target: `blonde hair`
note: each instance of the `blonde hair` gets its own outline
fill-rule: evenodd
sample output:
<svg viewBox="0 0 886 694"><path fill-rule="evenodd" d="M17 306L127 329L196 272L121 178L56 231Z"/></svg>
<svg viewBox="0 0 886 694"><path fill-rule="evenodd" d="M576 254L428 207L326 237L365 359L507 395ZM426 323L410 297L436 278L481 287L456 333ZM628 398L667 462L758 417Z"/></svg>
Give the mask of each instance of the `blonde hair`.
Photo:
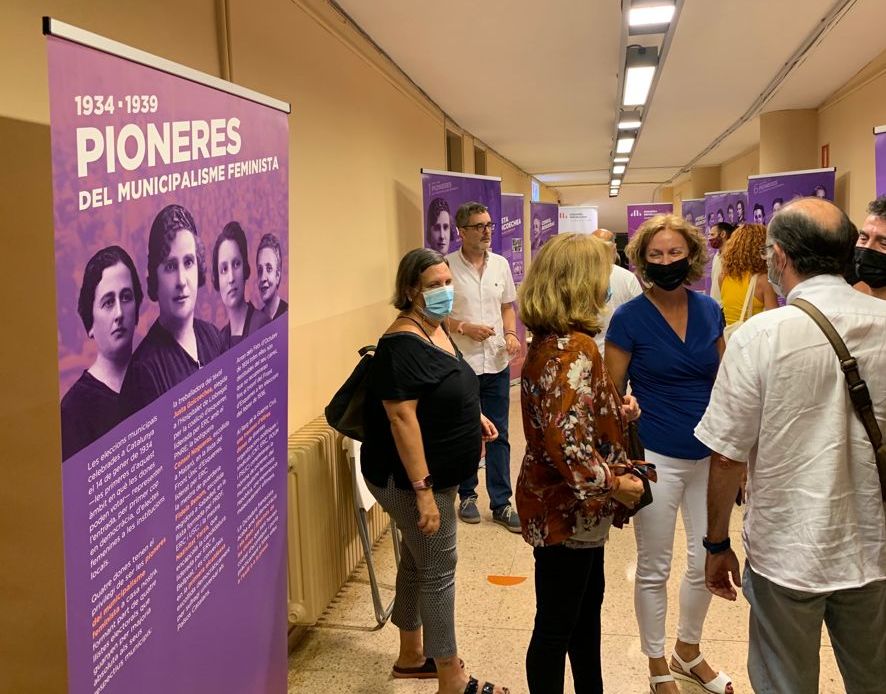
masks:
<svg viewBox="0 0 886 694"><path fill-rule="evenodd" d="M646 259L646 251L653 237L659 232L665 230L671 230L679 233L683 236L687 243L689 251L688 255L690 268L684 284L691 284L704 276L705 268L708 257L706 247L706 241L697 228L678 215L668 214L659 214L644 222L635 233L625 249L628 258L635 266L639 274L645 279L647 278L646 270L648 266Z"/></svg>
<svg viewBox="0 0 886 694"><path fill-rule="evenodd" d="M590 333L598 332L601 328L599 314L606 309L606 297L612 265L612 254L609 244L588 235L567 233L555 236L541 247L534 258L519 292L520 315L523 322L533 333L565 335L574 330Z"/></svg>
<svg viewBox="0 0 886 694"><path fill-rule="evenodd" d="M759 224L742 224L733 233L722 254L722 268L725 276L741 279L746 273L757 274L765 272L767 268L766 261L761 255L766 243L766 226Z"/></svg>

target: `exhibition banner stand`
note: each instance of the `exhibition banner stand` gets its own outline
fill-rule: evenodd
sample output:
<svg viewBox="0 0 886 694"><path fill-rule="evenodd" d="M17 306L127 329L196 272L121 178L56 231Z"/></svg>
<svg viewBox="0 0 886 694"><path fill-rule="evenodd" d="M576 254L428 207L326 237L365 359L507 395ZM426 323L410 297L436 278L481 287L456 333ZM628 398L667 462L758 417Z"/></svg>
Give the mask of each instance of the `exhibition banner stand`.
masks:
<svg viewBox="0 0 886 694"><path fill-rule="evenodd" d="M76 694L145 693L286 692L287 683L286 561L287 295L289 105L77 28L47 18L56 269L69 692Z"/></svg>
<svg viewBox="0 0 886 694"><path fill-rule="evenodd" d="M748 177L748 222L768 224L774 214L785 204L795 199L805 197L820 197L832 201L834 197L835 181L835 167L818 169L758 175Z"/></svg>
<svg viewBox="0 0 886 694"><path fill-rule="evenodd" d="M703 234L705 231L705 198L699 198L697 199L687 199L682 201L681 208L681 213L685 220L699 229Z"/></svg>
<svg viewBox="0 0 886 694"><path fill-rule="evenodd" d="M491 220L497 224L491 240L491 250L496 253L501 253L501 241L502 235L499 222L501 218L501 179L496 177L440 171L422 168L422 173L424 247L439 251L444 255L458 250L462 245L456 226L456 213L461 205L468 202L478 202L488 207Z"/></svg>
<svg viewBox="0 0 886 694"><path fill-rule="evenodd" d="M643 203L641 204L627 204L627 228L628 238L631 239L639 227L647 220L659 214L671 214L673 211L673 203Z"/></svg>
<svg viewBox="0 0 886 694"><path fill-rule="evenodd" d="M874 128L875 144L875 194L877 197L886 194L886 125L882 125Z"/></svg>
<svg viewBox="0 0 886 694"><path fill-rule="evenodd" d="M588 234L592 233L598 229L598 208L595 206L559 206L559 222L558 233L579 233Z"/></svg>
<svg viewBox="0 0 886 694"><path fill-rule="evenodd" d="M501 197L501 207L502 211L501 224L501 254L509 262L514 282L518 289L524 278L524 196L521 194L503 193ZM516 324L517 336L521 346L521 354L510 361L510 373L512 383L519 380L526 351L526 330L520 319L518 306Z"/></svg>
<svg viewBox="0 0 886 694"><path fill-rule="evenodd" d="M530 245L533 252L537 251L548 240L559 233L559 224L558 205L554 203L530 202Z"/></svg>
<svg viewBox="0 0 886 694"><path fill-rule="evenodd" d="M727 223L737 226L749 221L748 216L748 202L746 190L730 190L726 191L717 191L705 193L704 202L703 225L698 226L708 241L710 240L710 230L717 223ZM708 259L705 268L705 274L703 279L695 284L693 288L710 294L712 289L711 274L714 259L718 251L707 245Z"/></svg>

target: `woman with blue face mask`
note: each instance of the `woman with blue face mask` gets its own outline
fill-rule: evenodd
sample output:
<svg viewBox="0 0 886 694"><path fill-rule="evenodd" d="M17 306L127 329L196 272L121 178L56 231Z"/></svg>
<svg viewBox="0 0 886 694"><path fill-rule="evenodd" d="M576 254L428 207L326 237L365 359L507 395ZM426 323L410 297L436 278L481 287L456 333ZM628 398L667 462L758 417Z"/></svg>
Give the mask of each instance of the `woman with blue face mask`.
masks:
<svg viewBox="0 0 886 694"><path fill-rule="evenodd" d="M457 652L454 617L456 550L455 494L459 483L476 473L484 442L496 439L497 430L480 412L479 380L446 332L445 320L452 310L454 295L450 270L445 258L433 249L415 249L403 256L398 269L393 304L401 312L380 339L371 365L365 416L366 437L361 450L361 468L368 487L402 532L402 556L398 568L396 596L390 620L400 629L400 649L392 673L395 678L438 678L440 694L484 692L506 694L507 690L469 677Z"/></svg>

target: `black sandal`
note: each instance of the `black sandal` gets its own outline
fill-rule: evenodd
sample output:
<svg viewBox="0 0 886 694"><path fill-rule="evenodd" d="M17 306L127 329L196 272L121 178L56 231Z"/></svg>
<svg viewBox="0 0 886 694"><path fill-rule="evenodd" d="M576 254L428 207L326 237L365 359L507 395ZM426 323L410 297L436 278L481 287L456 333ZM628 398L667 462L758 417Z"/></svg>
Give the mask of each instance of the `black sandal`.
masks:
<svg viewBox="0 0 886 694"><path fill-rule="evenodd" d="M495 685L489 682L484 682L482 688L479 688L479 683L477 679L473 677L469 677L469 681L464 690L464 694L478 694L478 687L480 694L494 694ZM508 688L503 687L502 690L505 694L509 694Z"/></svg>

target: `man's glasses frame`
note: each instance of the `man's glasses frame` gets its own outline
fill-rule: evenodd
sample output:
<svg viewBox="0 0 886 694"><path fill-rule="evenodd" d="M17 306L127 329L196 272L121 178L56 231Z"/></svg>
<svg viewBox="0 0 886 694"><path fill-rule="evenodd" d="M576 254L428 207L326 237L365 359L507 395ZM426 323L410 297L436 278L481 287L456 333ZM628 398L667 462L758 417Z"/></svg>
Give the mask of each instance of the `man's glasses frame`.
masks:
<svg viewBox="0 0 886 694"><path fill-rule="evenodd" d="M490 222L488 223L480 223L469 225L465 225L460 228L472 230L479 232L486 230L491 232L495 231L496 225L495 223Z"/></svg>

